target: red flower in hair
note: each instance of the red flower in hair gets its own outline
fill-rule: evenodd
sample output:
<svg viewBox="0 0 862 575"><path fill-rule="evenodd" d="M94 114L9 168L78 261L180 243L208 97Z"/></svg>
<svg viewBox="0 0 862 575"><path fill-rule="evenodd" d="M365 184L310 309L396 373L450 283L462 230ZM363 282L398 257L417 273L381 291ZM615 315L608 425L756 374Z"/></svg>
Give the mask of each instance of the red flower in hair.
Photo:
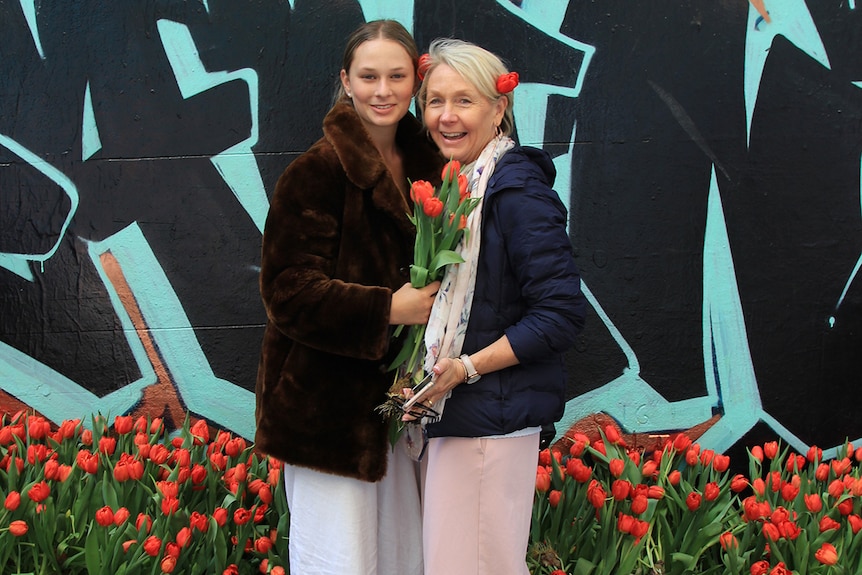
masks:
<svg viewBox="0 0 862 575"><path fill-rule="evenodd" d="M508 72L510 73L501 74L497 79L496 84L496 88L499 93L504 94L511 92L519 85L519 76L517 72Z"/></svg>
<svg viewBox="0 0 862 575"><path fill-rule="evenodd" d="M420 56L418 60L417 69L417 75L420 80L424 80L426 74L431 64L431 58L429 54L425 53Z"/></svg>

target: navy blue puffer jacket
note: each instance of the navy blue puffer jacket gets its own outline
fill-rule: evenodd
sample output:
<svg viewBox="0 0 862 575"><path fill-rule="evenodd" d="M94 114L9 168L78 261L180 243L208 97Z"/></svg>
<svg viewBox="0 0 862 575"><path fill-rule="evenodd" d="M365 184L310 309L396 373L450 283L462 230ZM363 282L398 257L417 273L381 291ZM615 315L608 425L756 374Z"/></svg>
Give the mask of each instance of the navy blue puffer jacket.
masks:
<svg viewBox="0 0 862 575"><path fill-rule="evenodd" d="M502 434L558 421L563 415L566 380L564 356L583 327L586 304L567 231L566 210L552 186L556 173L551 159L544 151L528 147L515 147L501 158L488 184L483 203L482 238L473 304L462 352L471 354L498 340L505 332L520 364L485 375L473 385L459 384L446 402L442 419L427 426L429 437L451 436L476 437Z"/></svg>

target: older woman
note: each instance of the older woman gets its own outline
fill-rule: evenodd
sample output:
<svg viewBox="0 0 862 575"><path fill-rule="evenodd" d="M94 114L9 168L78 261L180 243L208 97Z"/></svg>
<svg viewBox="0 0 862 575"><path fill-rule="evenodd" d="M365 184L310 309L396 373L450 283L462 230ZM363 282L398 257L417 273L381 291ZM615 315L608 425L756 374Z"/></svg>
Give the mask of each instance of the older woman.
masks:
<svg viewBox="0 0 862 575"><path fill-rule="evenodd" d="M418 97L426 129L445 157L460 161L472 196L483 198L479 208L470 213L467 238L460 250L465 262L449 269L435 301L428 327L426 367L434 371L434 385L422 401L442 412L439 420L427 424L427 473L424 489L423 543L425 555L425 575L478 574L527 574L526 555L541 427L562 418L566 379L563 354L572 346L584 323L585 302L566 227L566 211L552 187L556 173L549 155L540 150L516 145L510 137L513 129L513 92L518 74L509 73L497 56L475 45L458 40L442 39L434 41L419 70L425 75Z"/></svg>

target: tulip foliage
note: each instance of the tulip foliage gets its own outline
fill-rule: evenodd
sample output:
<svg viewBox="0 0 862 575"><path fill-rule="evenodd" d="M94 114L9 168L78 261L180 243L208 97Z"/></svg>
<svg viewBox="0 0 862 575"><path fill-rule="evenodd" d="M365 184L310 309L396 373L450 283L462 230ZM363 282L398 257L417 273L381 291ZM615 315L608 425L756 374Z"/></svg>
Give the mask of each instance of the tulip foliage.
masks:
<svg viewBox="0 0 862 575"><path fill-rule="evenodd" d="M0 573L116 575L173 573L194 574L217 574L286 573L287 541L287 507L279 461L258 456L243 438L219 431L211 442L209 427L203 419L192 424L188 418L180 431L168 435L161 420L117 416L110 427L106 417L93 416L87 429L80 420L67 420L55 429L43 417L21 413L0 419L0 496L5 504L0 511Z"/></svg>
<svg viewBox="0 0 862 575"><path fill-rule="evenodd" d="M747 476L731 472L729 457L701 447L682 434L671 437L657 450L628 446L613 425L598 430L592 438L579 433L566 436L567 449L543 450L539 455L528 561L533 575L678 575L685 574L748 575L846 575L862 573L862 450L848 443L828 462L816 446L802 456L774 441L749 449ZM167 573L241 575L287 573L288 513L280 461L258 455L244 439L222 431L212 432L205 421L187 418L180 430L168 434L161 419L92 416L87 427L77 418L55 427L38 415L21 413L0 418L0 573L123 575Z"/></svg>
<svg viewBox="0 0 862 575"><path fill-rule="evenodd" d="M579 432L567 437L568 452L558 449L541 451L537 468L535 501L528 561L533 575L647 575L668 574L775 575L862 574L862 478L859 473L862 450L847 443L833 460L824 462L822 451L813 446L804 457L775 441L749 449L748 476L729 472L729 457L700 447L682 434L669 438L661 448L651 452L627 446L616 427L610 425L597 432L593 439Z"/></svg>

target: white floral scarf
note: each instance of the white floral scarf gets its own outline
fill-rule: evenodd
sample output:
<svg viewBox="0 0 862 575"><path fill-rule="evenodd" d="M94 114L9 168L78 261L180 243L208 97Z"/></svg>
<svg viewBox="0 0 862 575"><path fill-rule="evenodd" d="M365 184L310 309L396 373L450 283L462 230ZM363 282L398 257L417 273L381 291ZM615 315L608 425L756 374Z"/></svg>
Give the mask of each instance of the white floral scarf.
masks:
<svg viewBox="0 0 862 575"><path fill-rule="evenodd" d="M463 259L464 263L449 265L435 299L425 334L426 354L424 364L425 371L429 373L439 358L446 357L454 358L460 355L470 315L475 288L481 238L482 202L488 182L500 158L516 144L508 136L497 136L488 143L474 163L461 169L468 177L470 196L481 200L467 217L466 232L458 250ZM433 404L435 411L442 414L447 395Z"/></svg>

